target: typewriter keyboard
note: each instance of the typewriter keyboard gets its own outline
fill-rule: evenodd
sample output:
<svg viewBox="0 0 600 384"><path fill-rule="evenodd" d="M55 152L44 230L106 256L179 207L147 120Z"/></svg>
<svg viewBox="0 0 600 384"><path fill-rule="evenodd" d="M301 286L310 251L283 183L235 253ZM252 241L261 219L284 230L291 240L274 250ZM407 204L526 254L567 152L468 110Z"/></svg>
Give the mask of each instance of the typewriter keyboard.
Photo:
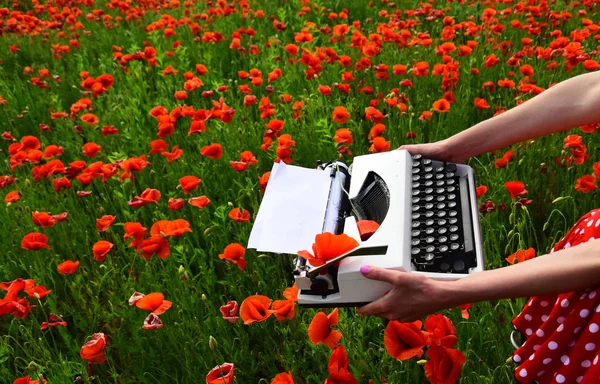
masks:
<svg viewBox="0 0 600 384"><path fill-rule="evenodd" d="M423 158L422 155L413 155L412 160L412 199L411 258L416 270L421 271L443 273L468 273L469 269L476 266L476 259L475 254L468 179L457 175L457 168L456 164Z"/></svg>

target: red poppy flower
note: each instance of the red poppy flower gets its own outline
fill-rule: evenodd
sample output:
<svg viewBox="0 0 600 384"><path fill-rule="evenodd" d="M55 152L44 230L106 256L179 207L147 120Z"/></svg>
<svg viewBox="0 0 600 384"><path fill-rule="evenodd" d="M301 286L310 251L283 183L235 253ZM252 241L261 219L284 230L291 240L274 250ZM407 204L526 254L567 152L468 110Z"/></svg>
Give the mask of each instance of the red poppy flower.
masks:
<svg viewBox="0 0 600 384"><path fill-rule="evenodd" d="M283 295L286 299L292 301L296 302L298 299L298 293L299 293L295 282L292 287L289 287L284 290Z"/></svg>
<svg viewBox="0 0 600 384"><path fill-rule="evenodd" d="M179 198L170 198L168 202L168 206L169 210L174 211L179 210L182 208L183 208L185 202L183 199Z"/></svg>
<svg viewBox="0 0 600 384"><path fill-rule="evenodd" d="M394 320L389 322L384 333L384 345L389 355L398 360L406 360L416 356L421 357L423 353L423 348L426 344L426 336L421 330L422 321L417 321L410 323L402 323Z"/></svg>
<svg viewBox="0 0 600 384"><path fill-rule="evenodd" d="M103 262L106 260L106 256L107 254L114 245L114 244L104 240L100 240L94 244L93 248L92 248L94 256L94 260L98 262Z"/></svg>
<svg viewBox="0 0 600 384"><path fill-rule="evenodd" d="M229 218L237 222L250 222L250 212L244 209L234 208L228 214Z"/></svg>
<svg viewBox="0 0 600 384"><path fill-rule="evenodd" d="M25 235L22 240L21 245L23 249L28 250L38 250L44 248L50 249L50 247L47 243L48 239L44 234L33 232L35 233L30 233Z"/></svg>
<svg viewBox="0 0 600 384"><path fill-rule="evenodd" d="M286 300L277 300L272 303L271 309L274 315L278 321L282 321L286 319L292 319L295 314L295 308L294 301Z"/></svg>
<svg viewBox="0 0 600 384"><path fill-rule="evenodd" d="M91 113L87 113L81 116L81 120L87 124L92 125L97 124L99 121L98 117L95 115Z"/></svg>
<svg viewBox="0 0 600 384"><path fill-rule="evenodd" d="M134 305L139 308L144 310L149 311L156 315L160 315L166 312L172 306L172 302L164 300L164 295L159 292L154 292L139 298L136 300Z"/></svg>
<svg viewBox="0 0 600 384"><path fill-rule="evenodd" d="M234 381L234 365L231 363L225 363L220 366L217 366L210 371L206 377L206 384L232 384Z"/></svg>
<svg viewBox="0 0 600 384"><path fill-rule="evenodd" d="M162 197L160 191L153 189L147 188L140 196L136 196L127 203L133 208L138 208L145 205L152 203L158 204L158 200Z"/></svg>
<svg viewBox="0 0 600 384"><path fill-rule="evenodd" d="M427 350L427 356L429 359L424 367L426 377L431 384L447 384L456 383L460 378L462 371L462 365L465 363L466 359L465 355L460 351L455 349L450 349L443 347L432 347Z"/></svg>
<svg viewBox="0 0 600 384"><path fill-rule="evenodd" d="M336 133L334 137L334 141L337 143L351 144L353 143L353 139L352 134L350 130L346 128L341 128L336 131Z"/></svg>
<svg viewBox="0 0 600 384"><path fill-rule="evenodd" d="M185 176L179 179L179 183L185 194L187 194L191 191L197 188L201 181L201 179L195 176Z"/></svg>
<svg viewBox="0 0 600 384"><path fill-rule="evenodd" d="M336 307L328 316L323 312L318 312L313 318L308 329L308 334L310 341L314 344L323 344L333 350L339 343L342 337L342 332L332 329L331 327L338 324L339 320L338 310Z"/></svg>
<svg viewBox="0 0 600 384"><path fill-rule="evenodd" d="M450 103L445 99L443 98L438 100L433 103L433 109L434 111L444 113L449 111L450 109Z"/></svg>
<svg viewBox="0 0 600 384"><path fill-rule="evenodd" d="M223 154L223 149L221 145L217 143L213 143L213 144L206 146L203 147L200 152L201 155L209 158L214 160L217 159L221 158Z"/></svg>
<svg viewBox="0 0 600 384"><path fill-rule="evenodd" d="M240 309L240 315L245 325L249 325L255 322L261 322L267 319L273 312L269 309L271 304L271 299L265 296L259 295L255 295L246 298L242 303Z"/></svg>
<svg viewBox="0 0 600 384"><path fill-rule="evenodd" d="M358 230L362 241L366 241L368 239L376 232L380 225L376 222L371 220L358 220L357 223Z"/></svg>
<svg viewBox="0 0 600 384"><path fill-rule="evenodd" d="M350 116L346 108L341 106L339 106L334 108L333 113L333 121L342 124L346 123Z"/></svg>
<svg viewBox="0 0 600 384"><path fill-rule="evenodd" d="M314 255L305 250L299 251L298 255L308 260L311 265L316 267L323 264L328 261L344 254L359 246L357 241L345 234L336 235L326 232L315 236L315 242L312 247Z"/></svg>
<svg viewBox="0 0 600 384"><path fill-rule="evenodd" d="M67 327L67 323L59 316L51 313L48 318L49 322L42 322L42 323L40 327L41 330L44 330L50 327L54 327L59 326Z"/></svg>
<svg viewBox="0 0 600 384"><path fill-rule="evenodd" d="M101 152L102 148L102 147L93 142L89 142L83 145L83 154L89 158L94 158L97 154Z"/></svg>
<svg viewBox="0 0 600 384"><path fill-rule="evenodd" d="M597 178L592 175L585 175L580 178L576 180L575 190L585 193L590 193L599 188L596 184Z"/></svg>
<svg viewBox="0 0 600 384"><path fill-rule="evenodd" d="M369 149L370 152L374 152L378 153L385 152L389 151L390 147L390 142L385 140L382 136L378 136L373 139L372 144Z"/></svg>
<svg viewBox="0 0 600 384"><path fill-rule="evenodd" d="M531 259L535 257L535 250L534 248L530 248L526 250L520 250L513 254L507 257L506 260L509 264L514 264L516 261L520 263Z"/></svg>
<svg viewBox="0 0 600 384"><path fill-rule="evenodd" d="M61 263L57 266L57 269L58 273L63 274L74 274L77 270L79 266L80 262L78 261L74 261L68 260Z"/></svg>
<svg viewBox="0 0 600 384"><path fill-rule="evenodd" d="M276 376L275 376L271 382L271 384L294 384L294 383L291 371L287 372L289 373L284 372L280 373Z"/></svg>
<svg viewBox="0 0 600 384"><path fill-rule="evenodd" d="M223 253L218 255L219 259L223 260L225 259L235 264L243 271L247 263L247 261L243 258L246 249L239 243L234 243L226 246Z"/></svg>
<svg viewBox="0 0 600 384"><path fill-rule="evenodd" d="M102 333L96 333L92 335L92 339L83 345L80 350L80 355L83 360L91 364L101 364L105 362L106 358L104 351L106 347L107 343L105 335Z"/></svg>
<svg viewBox="0 0 600 384"><path fill-rule="evenodd" d="M198 197L190 198L188 201L189 204L193 206L201 209L205 207L209 204L210 204L210 199L205 196L200 196Z"/></svg>
<svg viewBox="0 0 600 384"><path fill-rule="evenodd" d="M238 305L236 301L229 301L227 304L220 307L220 311L223 317L223 319L233 324L237 322L239 319L238 315L237 317L238 311Z"/></svg>
<svg viewBox="0 0 600 384"><path fill-rule="evenodd" d="M14 203L20 200L21 196L20 192L18 191L11 191L6 195L4 200L6 204L10 203Z"/></svg>
<svg viewBox="0 0 600 384"><path fill-rule="evenodd" d="M344 346L339 346L333 351L328 364L328 370L330 378L325 381L325 384L356 384L357 382L351 373L348 368L348 360Z"/></svg>
<svg viewBox="0 0 600 384"><path fill-rule="evenodd" d="M424 327L426 330L425 334L427 338L427 346L443 346L449 348L454 347L458 341L456 334L456 330L451 320L442 314L428 316L424 323Z"/></svg>
<svg viewBox="0 0 600 384"><path fill-rule="evenodd" d="M486 99L478 98L476 96L474 103L476 108L477 107L479 109L489 109L490 107Z"/></svg>
<svg viewBox="0 0 600 384"><path fill-rule="evenodd" d="M271 173L269 170L267 173L266 171L263 175L259 177L259 184L262 191L263 192L265 192Z"/></svg>
<svg viewBox="0 0 600 384"><path fill-rule="evenodd" d="M104 215L104 216L96 220L96 227L99 232L103 232L107 230L114 222L116 218L115 216L109 215Z"/></svg>
<svg viewBox="0 0 600 384"><path fill-rule="evenodd" d="M164 152L169 148L169 144L168 144L164 141L160 139L156 140L155 140L150 143L151 147L150 154L161 154L159 153Z"/></svg>
<svg viewBox="0 0 600 384"><path fill-rule="evenodd" d="M527 193L527 190L525 190L525 184L519 181L511 181L505 183L505 186L508 191L513 199L517 197L518 196L523 195Z"/></svg>
<svg viewBox="0 0 600 384"><path fill-rule="evenodd" d="M478 198L482 196L486 193L488 189L487 186L483 185L480 185L480 186L476 188L476 194Z"/></svg>
<svg viewBox="0 0 600 384"><path fill-rule="evenodd" d="M140 223L135 222L126 222L124 225L125 234L123 238L125 240L133 236L134 240L129 246L131 247L139 245L141 243L147 232L147 229L143 227Z"/></svg>

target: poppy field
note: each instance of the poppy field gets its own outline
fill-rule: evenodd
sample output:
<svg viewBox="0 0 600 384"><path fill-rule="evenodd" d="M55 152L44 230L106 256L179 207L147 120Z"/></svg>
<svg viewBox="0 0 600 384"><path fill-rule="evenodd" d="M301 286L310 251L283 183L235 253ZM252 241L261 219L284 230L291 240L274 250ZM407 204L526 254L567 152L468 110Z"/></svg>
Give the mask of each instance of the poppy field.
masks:
<svg viewBox="0 0 600 384"><path fill-rule="evenodd" d="M394 150L402 145L439 141L529 100L563 79L600 69L600 22L596 1L473 1L214 0L11 0L0 4L0 380L4 383L426 383L504 383L513 381L511 319L521 311L525 298L465 305L409 324L360 315L353 308L309 309L298 307L293 277L294 257L245 249L274 161L314 168L319 160L343 159L350 165L353 156ZM589 125L522 143L465 161L475 169L486 269L498 268L545 254L581 216L599 204L600 166L598 125ZM314 255L299 249L317 260L324 246L348 247L347 239L316 234Z"/></svg>

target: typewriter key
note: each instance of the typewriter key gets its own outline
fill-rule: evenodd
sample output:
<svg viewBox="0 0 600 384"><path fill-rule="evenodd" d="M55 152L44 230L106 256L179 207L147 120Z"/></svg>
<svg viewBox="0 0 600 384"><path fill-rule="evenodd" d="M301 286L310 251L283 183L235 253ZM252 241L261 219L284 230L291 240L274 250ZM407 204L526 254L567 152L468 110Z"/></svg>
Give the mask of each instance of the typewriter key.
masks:
<svg viewBox="0 0 600 384"><path fill-rule="evenodd" d="M428 236L426 239L426 242L429 243L433 243L435 240L436 239L432 236Z"/></svg>
<svg viewBox="0 0 600 384"><path fill-rule="evenodd" d="M453 186L449 186L448 188L447 186L447 192L451 193L455 191L456 189L457 188Z"/></svg>
<svg viewBox="0 0 600 384"><path fill-rule="evenodd" d="M420 242L420 240L418 239L414 239L411 241L411 245L414 246L418 246Z"/></svg>
<svg viewBox="0 0 600 384"><path fill-rule="evenodd" d="M445 185L443 184L445 184L443 180L440 180L436 182L436 186L441 187Z"/></svg>
<svg viewBox="0 0 600 384"><path fill-rule="evenodd" d="M446 174L446 178L451 178L455 176L455 173L453 172L447 172Z"/></svg>
<svg viewBox="0 0 600 384"><path fill-rule="evenodd" d="M427 246L425 249L426 252L428 253L432 253L435 249L435 247L433 246Z"/></svg>
<svg viewBox="0 0 600 384"><path fill-rule="evenodd" d="M419 203L420 199L419 197L413 197L412 199L412 203L415 204Z"/></svg>
<svg viewBox="0 0 600 384"><path fill-rule="evenodd" d="M420 222L418 221L413 221L412 223L412 227L414 228L418 228L420 226Z"/></svg>
<svg viewBox="0 0 600 384"><path fill-rule="evenodd" d="M418 168L413 168L412 171L413 174L416 174L420 172L420 169Z"/></svg>
<svg viewBox="0 0 600 384"><path fill-rule="evenodd" d="M429 227L433 225L434 223L434 221L432 220L427 220L425 223L425 225L429 226Z"/></svg>
<svg viewBox="0 0 600 384"><path fill-rule="evenodd" d="M453 172L454 172L458 169L457 168L456 164L450 163L446 165L446 171Z"/></svg>
<svg viewBox="0 0 600 384"><path fill-rule="evenodd" d="M454 225L452 225L452 227L451 225L449 229L450 231L451 232L456 232L458 230L458 226Z"/></svg>
<svg viewBox="0 0 600 384"><path fill-rule="evenodd" d="M433 200L433 196L431 195L429 195L425 197L425 201L428 202L432 201Z"/></svg>
<svg viewBox="0 0 600 384"><path fill-rule="evenodd" d="M440 265L440 269L442 272L446 272L450 269L450 265L447 263L441 263Z"/></svg>
<svg viewBox="0 0 600 384"><path fill-rule="evenodd" d="M413 230L411 234L412 234L412 237L416 237L420 235L420 231L418 230Z"/></svg>
<svg viewBox="0 0 600 384"><path fill-rule="evenodd" d="M439 247L439 251L442 253L444 253L448 251L448 246L444 245L442 245Z"/></svg>
<svg viewBox="0 0 600 384"><path fill-rule="evenodd" d="M424 159L423 162L424 165L430 165L432 162L432 160L430 159Z"/></svg>
<svg viewBox="0 0 600 384"><path fill-rule="evenodd" d="M440 210L445 208L446 206L446 204L442 203L438 203L436 207L438 208L436 209L440 209Z"/></svg>
<svg viewBox="0 0 600 384"><path fill-rule="evenodd" d="M459 236L456 234L451 234L450 236L450 240L453 241L454 241L458 240Z"/></svg>
<svg viewBox="0 0 600 384"><path fill-rule="evenodd" d="M418 160L422 158L422 155L420 154L414 154L416 155L412 155L412 159L414 160Z"/></svg>
<svg viewBox="0 0 600 384"><path fill-rule="evenodd" d="M447 179L446 181L447 185L451 185L455 183L455 180L453 179Z"/></svg>
<svg viewBox="0 0 600 384"><path fill-rule="evenodd" d="M456 198L456 195L452 193L451 193L448 195L448 199L453 200Z"/></svg>
<svg viewBox="0 0 600 384"><path fill-rule="evenodd" d="M438 217L445 217L446 215L446 211L438 211Z"/></svg>
<svg viewBox="0 0 600 384"><path fill-rule="evenodd" d="M444 178L444 174L440 173L437 173L436 175L436 179L439 179L437 180Z"/></svg>
<svg viewBox="0 0 600 384"><path fill-rule="evenodd" d="M464 270L465 269L465 265L464 261L460 260L455 260L453 264L453 268L456 272L460 272Z"/></svg>
<svg viewBox="0 0 600 384"><path fill-rule="evenodd" d="M418 205L413 205L412 207L412 211L414 212L418 211L421 207Z"/></svg>
<svg viewBox="0 0 600 384"><path fill-rule="evenodd" d="M447 221L446 219L439 219L437 223L437 224L441 226L446 225Z"/></svg>
<svg viewBox="0 0 600 384"><path fill-rule="evenodd" d="M436 167L436 172L442 172L444 171L444 167L440 166L441 167Z"/></svg>
<svg viewBox="0 0 600 384"><path fill-rule="evenodd" d="M448 239L446 236L442 236L437 240L441 243L445 243Z"/></svg>
<svg viewBox="0 0 600 384"><path fill-rule="evenodd" d="M447 233L447 228L443 227L441 227L438 229L438 233L442 235L446 233Z"/></svg>
<svg viewBox="0 0 600 384"><path fill-rule="evenodd" d="M419 167L420 163L419 161L413 161L412 166L415 167Z"/></svg>
<svg viewBox="0 0 600 384"><path fill-rule="evenodd" d="M420 190L417 189L413 189L412 191L412 195L414 196L418 196L420 194Z"/></svg>
<svg viewBox="0 0 600 384"><path fill-rule="evenodd" d="M451 210L449 213L450 216L453 217L457 215L457 211Z"/></svg>
<svg viewBox="0 0 600 384"><path fill-rule="evenodd" d="M458 250L460 246L458 246L460 245L456 243L452 243L450 246L451 250Z"/></svg>
<svg viewBox="0 0 600 384"><path fill-rule="evenodd" d="M441 195L437 196L436 200L439 202L441 202L445 200L445 196L444 195Z"/></svg>
<svg viewBox="0 0 600 384"><path fill-rule="evenodd" d="M424 174L426 175L424 176L426 180L428 180L432 178L434 176L430 173L426 173L428 174Z"/></svg>
<svg viewBox="0 0 600 384"><path fill-rule="evenodd" d="M449 224L456 224L458 220L457 218L450 218L449 220Z"/></svg>
<svg viewBox="0 0 600 384"><path fill-rule="evenodd" d="M428 166L424 168L424 171L427 173L432 172L433 168L434 167Z"/></svg>
<svg viewBox="0 0 600 384"><path fill-rule="evenodd" d="M426 211L425 216L427 217L425 218L429 218L433 216L434 216L434 212L432 211Z"/></svg>
<svg viewBox="0 0 600 384"><path fill-rule="evenodd" d="M412 176L412 181L418 181L421 177L421 176L417 174Z"/></svg>
<svg viewBox="0 0 600 384"><path fill-rule="evenodd" d="M419 213L413 213L412 215L412 219L415 220L419 219L420 215Z"/></svg>
<svg viewBox="0 0 600 384"><path fill-rule="evenodd" d="M418 255L420 253L420 249L418 248L412 248L411 252L413 256L414 255Z"/></svg>
<svg viewBox="0 0 600 384"><path fill-rule="evenodd" d="M418 188L420 187L420 183L418 182L413 182L412 185L413 190Z"/></svg>
<svg viewBox="0 0 600 384"><path fill-rule="evenodd" d="M448 207L450 208L454 208L456 206L456 202L452 201L448 202Z"/></svg>
<svg viewBox="0 0 600 384"><path fill-rule="evenodd" d="M433 203L426 203L425 205L425 209L429 210L433 208ZM427 199L426 197L426 201L429 201L433 199L432 195L427 197L432 199Z"/></svg>
<svg viewBox="0 0 600 384"><path fill-rule="evenodd" d="M426 255L424 257L426 261L432 261L434 258L434 254L432 253L426 253Z"/></svg>
<svg viewBox="0 0 600 384"><path fill-rule="evenodd" d="M428 227L425 231L426 234L430 235L434 233L434 228ZM429 243L434 241L435 239L432 237L428 237L427 240L428 243L429 241ZM431 241L428 240L429 239L431 238Z"/></svg>
<svg viewBox="0 0 600 384"><path fill-rule="evenodd" d="M427 187L431 187L433 185L433 181L429 180L425 181L424 185Z"/></svg>
<svg viewBox="0 0 600 384"><path fill-rule="evenodd" d="M427 188L423 191L427 194L429 194L433 193L433 188Z"/></svg>
<svg viewBox="0 0 600 384"><path fill-rule="evenodd" d="M437 188L436 191L437 194L441 194L444 193L445 189L444 191L444 188Z"/></svg>

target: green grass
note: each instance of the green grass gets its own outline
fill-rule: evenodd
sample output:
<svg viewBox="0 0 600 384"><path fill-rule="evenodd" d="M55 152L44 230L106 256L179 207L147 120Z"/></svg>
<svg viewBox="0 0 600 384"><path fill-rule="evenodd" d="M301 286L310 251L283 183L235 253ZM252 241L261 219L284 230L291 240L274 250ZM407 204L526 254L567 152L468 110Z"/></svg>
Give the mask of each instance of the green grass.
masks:
<svg viewBox="0 0 600 384"><path fill-rule="evenodd" d="M324 63L318 80L305 80L303 64L289 64L285 47L308 21L317 24L312 43L296 43L303 48L329 47L358 61L362 54L349 46L351 33L344 42L332 44L318 29L341 21L327 19L328 13L349 9L349 22L361 21L364 36L377 32L377 24L388 21L378 11L395 9L376 1L371 9L367 2L313 1L327 11L298 16L302 4L296 1L250 2L251 10L264 9L265 18L242 18L240 13L198 22L207 31L219 31L227 40L215 44L196 42L189 26L176 27L177 36L166 38L161 31L146 33L145 27L167 13L177 19L207 13L207 3L194 2L186 16L183 1L178 8L149 10L140 18L109 28L84 16L96 8L113 17L126 15L99 0L91 8L80 3L82 30L72 31L63 26L68 38L59 37L59 30L47 30L48 36L18 36L4 31L0 38L0 94L9 104L0 106L0 132L10 131L17 140L26 135L38 136L43 146L55 144L65 147L60 160L66 164L78 160L110 162L149 153L149 142L156 139L157 122L148 112L159 104L170 110L180 104L172 95L184 87L182 74L202 62L209 70L200 89L190 92L185 104L209 110L220 95L236 113L231 124L209 119L206 132L187 137L190 119L182 116L167 143L181 147L185 154L170 165L161 155L147 156L151 164L130 182L96 180L86 188L74 179L72 189L56 193L50 180L33 181L31 163L10 171L8 156L9 141L0 141L1 175L13 174L16 183L0 190L0 198L15 189L22 193L20 202L0 206L0 281L29 278L53 291L24 319L0 318L0 380L5 383L28 374L40 374L51 383L70 383L76 374L87 375L87 365L79 356L80 347L97 331L108 335L107 363L93 367L92 383L199 383L216 364L234 362L237 383L268 383L277 373L291 370L297 383L322 383L327 376L328 347L312 345L307 336L308 324L317 311L297 308L294 319L280 323L273 318L251 326L228 323L221 318L219 306L257 293L281 300L283 290L293 283L291 258L247 251L248 266L244 271L217 258L229 242L247 243L252 224L234 222L226 216L233 205L257 213L262 196L257 179L273 165L276 144L267 152L260 151L265 124L256 106L244 107L237 70L261 69L265 82L253 90L258 99L267 96L276 107L276 115L296 142L292 164L313 168L318 160L337 158L335 130L341 126L330 119L334 106L346 105L352 117L345 126L353 132L352 152L357 156L368 152L367 135L373 124L362 119L364 109L379 92L387 96L403 77L412 79L415 88L400 88L409 100L407 113L391 110L381 101L379 108L387 115L385 137L394 148L405 143L443 139L493 115L495 106L511 109L519 98L531 98L499 87L493 94L480 89L483 82L503 79L513 70L515 83L523 78L517 67L508 67L505 60L522 47L521 40L528 33L510 27L510 19L526 20L526 14L496 17L507 28L498 36L486 29L476 37L456 33L455 45L477 40L478 46L468 58L451 54L460 64L455 103L448 114L436 114L426 123L417 118L444 94L439 76L393 76L392 65L427 61L432 66L442 61L433 48L441 43L442 19L427 22L424 15L410 33L428 32L434 44L404 48L386 42L372 64L389 64L390 80L376 81L373 69L356 72L350 96L334 89L332 98L317 93L317 85L339 83L343 67ZM489 186L484 199L509 206L481 217L487 269L506 266L505 257L519 249L534 247L539 255L547 252L579 217L597 205L598 193L586 194L574 191L575 179L592 172L592 164L599 159L600 138L579 131L591 157L582 165L563 169L553 160L561 154L565 132L513 147L518 157L504 169L495 169L493 154L482 155L467 162L475 169L478 183ZM514 350L509 342L510 320L520 311L524 299L475 304L469 320L462 319L458 309L445 312L456 324L460 350L467 355L461 383L510 383L514 367L504 363ZM352 372L360 382L425 383L423 368L414 361L398 362L386 354L383 342L384 323L381 319L360 317L351 309L342 309L340 325ZM193 232L171 240L171 255L165 260L144 260L123 241L123 223L136 220L148 228L158 220L188 219ZM50 111L66 111L84 95L78 72L87 71L94 77L107 73L114 77L114 86L93 101L93 111L101 120L96 128L70 119L50 120ZM154 332L141 329L146 312L127 304L132 292L162 292L174 306L161 317L165 327ZM531 55L520 62L534 66L537 86L545 87L585 71L580 64L570 72L545 70L546 62ZM124 71L113 58L112 46L121 46L123 54L143 50L145 40L158 51L156 68L144 61L131 61ZM479 25L485 4L470 6L437 1L432 5L461 22L472 16ZM513 208L504 181L525 181L532 204L525 209ZM257 44L261 55L242 55L229 48L232 33L240 27L255 29L256 37L243 36L241 45ZM179 211L168 211L167 200L172 197L186 198L205 194L213 202L202 211L187 204ZM68 212L68 220L43 230L32 223L32 211ZM41 231L48 236L51 250L25 251L20 246L24 234ZM162 192L160 203L132 210L126 202L149 187ZM557 26L565 36L582 26L577 7L571 9L559 1L550 9L571 11L573 18ZM242 173L235 172L228 163L250 149L260 162ZM105 263L94 262L91 248L98 239L115 243ZM203 179L199 189L186 196L177 186L179 177L194 175ZM292 119L292 104L280 104L278 96L285 93L305 102L300 120ZM40 331L39 326L51 312L63 316L69 327ZM214 161L200 156L199 149L216 141L224 147L223 158ZM44 79L50 88L38 89L29 81L44 67L62 80ZM80 47L54 59L51 44L66 44L77 35ZM66 259L81 261L77 274L62 276L55 267ZM95 219L107 214L116 216L115 224L105 233L97 233ZM90 140L102 146L102 152L93 160L83 157L82 145ZM272 83L274 90L270 97L265 89L267 74L278 66L284 75ZM506 57L487 38L515 43ZM503 62L487 70L482 63L485 56L494 52ZM548 46L550 27L534 38L533 46ZM481 111L473 106L474 97L485 97L493 108ZM373 95L357 94L356 85L362 80L375 89ZM121 131L119 135L102 137L99 127L112 125ZM284 32L274 30L270 15L287 24ZM592 36L581 43L587 53L597 49ZM167 64L180 71L176 76L161 76ZM220 345L215 356L208 346L212 335ZM417 2L396 2L404 10L417 8ZM594 20L599 16L594 8L587 8L587 18ZM91 197L77 198L77 190L92 191ZM40 132L38 124L49 124L52 132ZM404 139L409 130L418 133L415 140ZM214 89L213 98L203 98L201 92ZM230 87L227 93L215 92L220 84ZM27 65L34 69L32 76L22 73ZM469 68L480 68L480 76L471 75ZM76 123L83 127L80 136L73 129ZM15 43L20 49L14 54L8 48ZM27 2L22 2L22 10L34 8ZM266 47L269 38L281 43ZM512 4L497 4L498 11ZM544 162L547 172L537 171ZM36 17L47 20L45 11ZM183 44L172 50L176 40Z"/></svg>

